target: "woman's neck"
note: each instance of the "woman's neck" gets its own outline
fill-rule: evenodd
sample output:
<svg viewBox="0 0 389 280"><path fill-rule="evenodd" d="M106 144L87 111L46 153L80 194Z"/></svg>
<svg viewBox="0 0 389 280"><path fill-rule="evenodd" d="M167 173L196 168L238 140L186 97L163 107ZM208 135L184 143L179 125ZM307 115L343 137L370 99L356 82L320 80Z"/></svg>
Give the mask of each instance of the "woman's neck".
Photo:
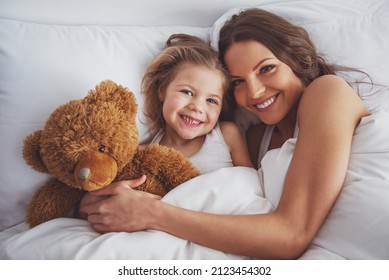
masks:
<svg viewBox="0 0 389 280"><path fill-rule="evenodd" d="M299 101L297 103L284 118L284 119L275 125L275 129L273 132L272 139L270 147L272 149L281 147L286 141L294 136L297 119L297 110Z"/></svg>

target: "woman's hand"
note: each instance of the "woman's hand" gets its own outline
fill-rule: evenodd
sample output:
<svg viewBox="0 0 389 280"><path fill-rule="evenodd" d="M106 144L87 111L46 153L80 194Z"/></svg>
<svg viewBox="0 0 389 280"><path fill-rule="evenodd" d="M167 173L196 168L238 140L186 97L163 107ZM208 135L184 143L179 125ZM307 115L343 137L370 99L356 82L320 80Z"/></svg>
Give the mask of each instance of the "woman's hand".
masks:
<svg viewBox="0 0 389 280"><path fill-rule="evenodd" d="M161 197L156 195L140 191L133 190L145 182L146 176L144 175L138 179L115 182L102 189L86 194L81 202L80 209L80 214L85 215L93 228L99 232L117 232L121 231L130 232L148 229L150 224L155 217L155 213L152 208L156 201L160 201Z"/></svg>
<svg viewBox="0 0 389 280"><path fill-rule="evenodd" d="M92 204L108 198L108 196L97 196L91 192L86 192L83 197L80 203L78 211L76 213L78 214L74 217L82 219L87 220L88 216L88 214L87 213L82 211L83 207L84 206Z"/></svg>

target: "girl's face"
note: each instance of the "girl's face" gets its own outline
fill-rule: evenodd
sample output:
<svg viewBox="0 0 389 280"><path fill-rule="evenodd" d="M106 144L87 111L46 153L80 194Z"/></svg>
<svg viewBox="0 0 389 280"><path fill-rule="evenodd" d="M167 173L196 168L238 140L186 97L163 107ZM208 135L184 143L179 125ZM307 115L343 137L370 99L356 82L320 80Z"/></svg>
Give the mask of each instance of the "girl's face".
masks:
<svg viewBox="0 0 389 280"><path fill-rule="evenodd" d="M252 40L234 43L227 51L224 58L231 75L235 98L238 104L256 115L262 121L267 124L277 124L288 114L299 99L305 87L289 66L277 59L271 51L259 42Z"/></svg>
<svg viewBox="0 0 389 280"><path fill-rule="evenodd" d="M166 132L176 134L183 139L188 140L207 134L214 128L218 120L221 111L224 92L223 87L223 74L219 71L202 66L186 63L179 67L176 75L167 88L165 93L159 94L163 102L163 115L166 122Z"/></svg>

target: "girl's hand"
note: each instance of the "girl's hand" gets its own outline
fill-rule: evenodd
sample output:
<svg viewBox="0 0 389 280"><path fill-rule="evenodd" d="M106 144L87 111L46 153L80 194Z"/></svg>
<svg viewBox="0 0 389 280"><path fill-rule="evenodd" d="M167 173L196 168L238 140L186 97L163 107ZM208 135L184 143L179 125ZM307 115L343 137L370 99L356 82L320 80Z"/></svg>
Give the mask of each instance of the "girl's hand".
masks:
<svg viewBox="0 0 389 280"><path fill-rule="evenodd" d="M152 206L162 197L141 191L133 190L145 182L146 176L144 175L138 179L115 182L102 189L90 193L90 195L85 195L80 207L80 213L87 214L87 219L95 230L99 232L117 232L121 231L130 232L148 229L150 224L155 218L155 213Z"/></svg>

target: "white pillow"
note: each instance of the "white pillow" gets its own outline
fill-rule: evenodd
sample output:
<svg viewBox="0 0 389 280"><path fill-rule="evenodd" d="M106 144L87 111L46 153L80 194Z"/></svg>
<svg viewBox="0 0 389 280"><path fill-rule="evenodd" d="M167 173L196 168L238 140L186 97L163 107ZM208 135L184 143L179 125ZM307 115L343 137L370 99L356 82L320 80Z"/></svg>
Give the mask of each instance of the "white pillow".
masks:
<svg viewBox="0 0 389 280"><path fill-rule="evenodd" d="M173 33L188 33L208 38L209 28L186 27L182 26L160 27L93 26L74 26L37 24L0 18L0 145L2 149L0 160L0 230L24 221L25 208L33 193L48 177L35 171L25 163L22 157L22 147L24 138L32 132L41 128L52 111L60 105L70 100L83 97L102 80L110 79L127 87L135 93L138 99L140 119L144 119L141 113L143 101L139 93L140 83L145 67L150 61L163 47L169 35ZM138 120L142 141L146 136L145 124Z"/></svg>

